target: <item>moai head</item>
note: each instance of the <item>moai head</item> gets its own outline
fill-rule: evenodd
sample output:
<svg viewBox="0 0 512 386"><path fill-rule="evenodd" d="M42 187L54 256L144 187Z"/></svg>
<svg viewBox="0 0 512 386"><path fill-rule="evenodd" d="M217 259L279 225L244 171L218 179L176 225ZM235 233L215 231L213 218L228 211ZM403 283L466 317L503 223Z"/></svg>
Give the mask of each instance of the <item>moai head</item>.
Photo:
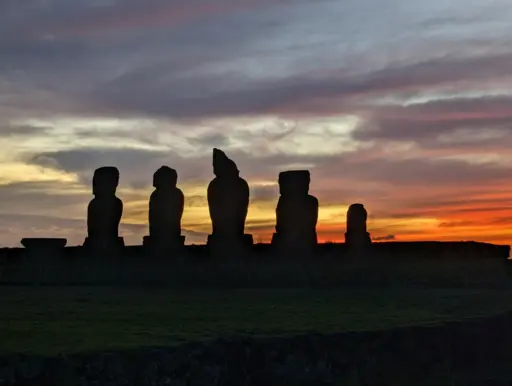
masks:
<svg viewBox="0 0 512 386"><path fill-rule="evenodd" d="M309 192L310 178L310 172L307 170L295 170L291 171L280 172L278 182L279 183L280 195L285 196L307 196Z"/></svg>
<svg viewBox="0 0 512 386"><path fill-rule="evenodd" d="M102 197L107 196L111 196L115 195L119 182L119 178L120 176L119 171L116 167L110 166L104 166L106 167L101 167L95 170L93 177L93 195Z"/></svg>
<svg viewBox="0 0 512 386"><path fill-rule="evenodd" d="M221 150L214 148L213 151L213 172L216 177L227 178L239 177L239 171L234 161L228 158L225 153Z"/></svg>
<svg viewBox="0 0 512 386"><path fill-rule="evenodd" d="M357 203L350 205L350 206L347 212L347 229L366 230L367 212L363 204Z"/></svg>
<svg viewBox="0 0 512 386"><path fill-rule="evenodd" d="M157 189L168 189L177 187L177 182L178 176L176 170L171 168L167 166L162 166L154 173L153 178L153 186Z"/></svg>

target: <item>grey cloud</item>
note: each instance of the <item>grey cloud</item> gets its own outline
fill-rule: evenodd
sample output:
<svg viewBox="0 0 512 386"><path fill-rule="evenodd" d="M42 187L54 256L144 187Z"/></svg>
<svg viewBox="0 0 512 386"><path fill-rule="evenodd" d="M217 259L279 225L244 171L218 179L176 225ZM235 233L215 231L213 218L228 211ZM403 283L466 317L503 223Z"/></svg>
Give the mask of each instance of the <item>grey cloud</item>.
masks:
<svg viewBox="0 0 512 386"><path fill-rule="evenodd" d="M107 165L119 167L121 176L120 183L121 185L142 187L151 185L152 177L153 173L162 165L166 164L172 167L176 167L176 163L184 165L184 160L180 157L169 152L134 149L113 148L109 149L103 149L92 148L88 149L67 150L43 153L32 155L26 162L48 167L54 167L72 173L76 173L80 176L83 183L88 185L92 179L93 172L96 168Z"/></svg>
<svg viewBox="0 0 512 386"><path fill-rule="evenodd" d="M377 140L414 142L423 148L438 149L452 149L454 153L464 149L472 149L479 152L489 149L508 149L512 143L512 112L512 97L494 97L456 98L387 109L377 110L370 122L351 133L352 138L359 141L372 141Z"/></svg>
<svg viewBox="0 0 512 386"><path fill-rule="evenodd" d="M271 176L277 179L278 172L287 169L286 165L299 162L313 164L311 190L320 196L332 197L337 194L337 189L331 183L335 180L341 190L348 185L348 193L364 198L365 190L380 192L372 185L397 186L403 187L424 186L439 187L472 186L477 179L482 184L507 182L510 177L510 169L492 163L473 165L457 160L439 160L422 157L421 153L415 158L405 159L393 158L392 154L379 154L379 147L333 156L292 156L277 154L266 157L260 157L237 151L228 152L228 156L236 162L242 174L249 182ZM196 158L184 158L172 153L157 152L137 149L113 149L106 151L95 149L79 149L52 153L44 153L33 156L31 162L39 164L48 164L46 160L52 160L64 170L79 173L89 180L95 167L109 164L118 166L121 171L121 185L137 182L145 183L150 186L153 172L163 164L176 168L182 181L196 180L206 184L212 177L210 154ZM253 194L269 197L277 186L273 188L253 189Z"/></svg>
<svg viewBox="0 0 512 386"><path fill-rule="evenodd" d="M60 181L48 181L40 182L37 181L33 182L17 182L0 185L0 212L5 213L18 213L22 214L37 213L50 213L56 209L55 203L59 203L59 208L73 208L81 205L85 206L89 199L88 195L79 189L80 187L72 184L68 185L64 184Z"/></svg>
<svg viewBox="0 0 512 386"><path fill-rule="evenodd" d="M46 134L49 129L48 127L38 127L27 125L21 125L5 124L0 126L0 137L29 137L35 135L42 135Z"/></svg>
<svg viewBox="0 0 512 386"><path fill-rule="evenodd" d="M109 148L105 149L93 148L84 148L34 154L27 157L26 162L33 164L60 169L72 173L77 173L85 184L89 184L95 168L106 165L118 166L121 176L120 185L147 184L144 186L150 186L154 171L162 165L167 165L178 170L179 181L209 181L213 176L211 165L211 149L202 156L198 157L183 157L171 151L159 151L146 149L128 148ZM270 157L255 157L247 153L239 151L227 151L228 156L236 162L241 172L242 177L249 179L261 179L266 178L270 175L277 177L278 172L287 165L303 161L303 157L278 154Z"/></svg>
<svg viewBox="0 0 512 386"><path fill-rule="evenodd" d="M206 196L204 195L195 195L191 196L185 196L185 206L188 207L204 207L208 205ZM206 192L206 187L205 189L205 194Z"/></svg>
<svg viewBox="0 0 512 386"><path fill-rule="evenodd" d="M512 55L508 55L478 58L432 60L404 66L387 68L373 73L349 77L326 76L322 79L313 79L306 75L266 82L260 81L256 84L244 82L227 74L216 76L201 77L187 81L186 86L181 79L175 88L171 82L168 86L154 85L150 82L136 83L127 78L123 81L98 89L92 98L115 111L129 111L143 114L182 117L255 114L281 110L285 113L315 113L317 98L333 98L331 109L335 113L335 106L341 107L355 97L367 94L403 92L407 89L431 87L463 81L477 81L511 74L508 64L512 61ZM221 84L228 84L230 89L222 92ZM188 90L178 94L168 93L172 90ZM326 113L324 105L321 109Z"/></svg>
<svg viewBox="0 0 512 386"><path fill-rule="evenodd" d="M376 120L377 128L362 127L352 133L352 138L362 141L376 140L405 141L415 140L419 142L423 140L438 138L443 135L449 134L458 129L478 129L482 130L491 129L500 129L506 132L511 131L512 116L503 118L501 117L496 118L492 117L486 118L449 119L444 120L440 116L438 120L424 121L412 118L410 119L388 119Z"/></svg>
<svg viewBox="0 0 512 386"><path fill-rule="evenodd" d="M364 160L352 162L348 158L343 161L345 167L343 171L335 170L327 164L316 167L320 180L322 175L341 176L349 170L351 179L363 180L405 186L425 185L434 186L457 186L471 185L478 181L483 184L487 181L507 181L510 169L491 164L471 165L465 162L453 160L432 160L419 158L398 160L387 158L376 158L369 160ZM334 164L341 161L339 160L332 160Z"/></svg>
<svg viewBox="0 0 512 386"><path fill-rule="evenodd" d="M201 135L197 137L193 138L187 138L188 142L194 145L198 145L202 147L205 147L211 150L213 148L219 148L224 147L229 145L229 138L225 135L221 133L217 133L213 132L214 133L208 133L205 135Z"/></svg>
<svg viewBox="0 0 512 386"><path fill-rule="evenodd" d="M356 57L349 52L330 60L323 60L324 55L315 55L314 62L305 66L303 60L289 60L289 72L267 77L246 72L252 62L264 66L268 63L276 63L286 49L286 44L272 54L265 54L265 41L271 43L272 29L261 27L273 19L286 23L282 13L290 9L277 7L271 11L218 16L169 29L136 29L109 35L103 40L62 36L51 40L4 41L0 48L5 77L12 80L14 70L23 73L29 84L57 95L64 101L71 99L88 106L83 110L92 113L118 116L123 114L189 118L193 117L278 112L297 114L339 112L354 97L377 93L392 93L462 81L481 81L510 74L511 54L491 54L474 58L464 57L449 57L434 59L417 59L417 63L399 64L389 61L380 69L370 68L371 55L367 52L366 62L350 63ZM54 8L65 16L73 12L72 7L58 1ZM126 6L141 6L140 2L114 2L113 9L122 9ZM238 70L235 65L245 54L249 58ZM89 12L104 12L103 7L91 6ZM319 15L329 15L330 8L321 8ZM312 76L306 68L317 68ZM327 45L322 52L332 52ZM332 99L318 103L319 98ZM305 17L304 9L297 16ZM77 7L76 16L83 12Z"/></svg>
<svg viewBox="0 0 512 386"><path fill-rule="evenodd" d="M277 184L269 186L253 185L250 186L251 200L254 201L273 201L277 199L279 195L279 189Z"/></svg>

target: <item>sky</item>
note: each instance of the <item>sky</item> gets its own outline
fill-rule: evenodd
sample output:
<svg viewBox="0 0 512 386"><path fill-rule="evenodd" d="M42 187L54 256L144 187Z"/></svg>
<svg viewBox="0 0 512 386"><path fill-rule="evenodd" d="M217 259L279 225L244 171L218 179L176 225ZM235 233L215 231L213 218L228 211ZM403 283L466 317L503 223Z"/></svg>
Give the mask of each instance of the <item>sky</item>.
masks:
<svg viewBox="0 0 512 386"><path fill-rule="evenodd" d="M508 244L512 241L512 8L510 0L432 0L424 2L395 0L0 0L0 246L17 246L21 237L67 237L70 245L82 243L86 234L85 219L94 168L105 165L118 166L121 175L118 195L125 204L120 231L128 244L140 244L147 230L148 198L152 191L152 175L162 164L175 168L186 199L182 227L188 243L202 243L211 229L206 200L207 183L212 179L212 147L221 148L234 160L252 190L246 229L259 242L269 240L274 229L278 172L303 167L311 171L311 193L320 200L318 231L320 241L343 241L346 211L350 203L363 203L369 212L368 228L374 240L471 240Z"/></svg>

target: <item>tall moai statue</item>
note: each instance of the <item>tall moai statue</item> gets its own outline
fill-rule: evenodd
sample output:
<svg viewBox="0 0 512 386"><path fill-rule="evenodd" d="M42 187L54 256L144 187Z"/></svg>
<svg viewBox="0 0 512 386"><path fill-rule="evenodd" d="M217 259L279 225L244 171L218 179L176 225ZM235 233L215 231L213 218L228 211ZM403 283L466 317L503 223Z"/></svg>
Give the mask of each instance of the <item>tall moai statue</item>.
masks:
<svg viewBox="0 0 512 386"><path fill-rule="evenodd" d="M244 179L239 176L239 171L235 162L228 158L224 152L215 148L213 150L213 170L215 177L210 183L208 187L207 194L210 216L212 223L212 234L208 236L208 245L218 252L240 249L240 247L249 246L253 243L252 235L245 234L245 223L248 211L250 191L248 183Z"/></svg>
<svg viewBox="0 0 512 386"><path fill-rule="evenodd" d="M118 230L123 211L123 202L116 196L116 192L119 181L119 171L116 167L106 166L95 170L92 181L94 198L90 202L88 206L87 219L87 225L88 237L85 239L84 246L96 249L113 249L125 246L124 245L123 237L119 237Z"/></svg>
<svg viewBox="0 0 512 386"><path fill-rule="evenodd" d="M361 249L371 244L371 239L370 235L367 231L367 212L363 204L357 203L350 205L350 206L347 212L345 242L349 248Z"/></svg>
<svg viewBox="0 0 512 386"><path fill-rule="evenodd" d="M318 219L319 204L317 198L309 194L310 178L310 174L308 170L294 170L281 172L278 178L280 194L276 210L276 231L273 236L272 243L280 252L299 253L311 253L317 244L317 238L316 227Z"/></svg>
<svg viewBox="0 0 512 386"><path fill-rule="evenodd" d="M153 185L155 188L150 197L148 219L149 217L149 236L145 236L143 240L143 245L150 248L155 251L165 251L175 249L184 245L185 237L181 235L181 221L184 209L184 196L181 190L177 186L178 176L176 170L166 166L162 166L153 174Z"/></svg>

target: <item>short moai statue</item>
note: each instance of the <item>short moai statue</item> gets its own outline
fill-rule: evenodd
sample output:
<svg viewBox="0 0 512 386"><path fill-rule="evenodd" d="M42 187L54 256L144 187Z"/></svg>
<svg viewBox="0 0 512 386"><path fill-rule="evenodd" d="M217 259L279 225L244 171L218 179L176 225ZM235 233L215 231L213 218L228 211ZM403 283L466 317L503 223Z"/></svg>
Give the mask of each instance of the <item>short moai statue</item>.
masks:
<svg viewBox="0 0 512 386"><path fill-rule="evenodd" d="M250 191L248 183L244 179L239 176L239 171L234 161L228 158L224 152L215 148L213 151L213 170L215 177L210 183L208 187L207 194L210 216L212 223L212 234L208 236L208 245L215 252L221 252L240 251L240 248L248 247L253 244L252 235L245 234L245 223L248 211Z"/></svg>
<svg viewBox="0 0 512 386"><path fill-rule="evenodd" d="M358 202L350 206L347 212L346 230L345 237L345 243L349 248L357 250L363 250L372 243L370 235L367 231L367 212L364 206Z"/></svg>
<svg viewBox="0 0 512 386"><path fill-rule="evenodd" d="M119 181L119 172L116 167L106 166L95 170L92 183L94 197L90 202L88 206L87 219L87 224L88 236L85 240L84 247L103 250L113 250L124 246L123 238L118 235L119 226L123 211L123 202L116 196L116 192Z"/></svg>
<svg viewBox="0 0 512 386"><path fill-rule="evenodd" d="M306 170L294 170L279 173L279 185L280 195L276 210L276 231L273 236L272 241L273 246L281 253L287 253L294 256L298 253L312 253L317 244L317 238L316 227L318 219L319 204L317 198L309 194L310 178L310 173Z"/></svg>
<svg viewBox="0 0 512 386"><path fill-rule="evenodd" d="M162 166L153 174L153 185L155 188L150 197L149 204L149 236L145 236L143 240L144 246L149 247L156 252L162 252L176 249L184 245L185 237L181 235L181 222L184 209L184 196L181 190L177 186L178 176L176 170L166 166Z"/></svg>

